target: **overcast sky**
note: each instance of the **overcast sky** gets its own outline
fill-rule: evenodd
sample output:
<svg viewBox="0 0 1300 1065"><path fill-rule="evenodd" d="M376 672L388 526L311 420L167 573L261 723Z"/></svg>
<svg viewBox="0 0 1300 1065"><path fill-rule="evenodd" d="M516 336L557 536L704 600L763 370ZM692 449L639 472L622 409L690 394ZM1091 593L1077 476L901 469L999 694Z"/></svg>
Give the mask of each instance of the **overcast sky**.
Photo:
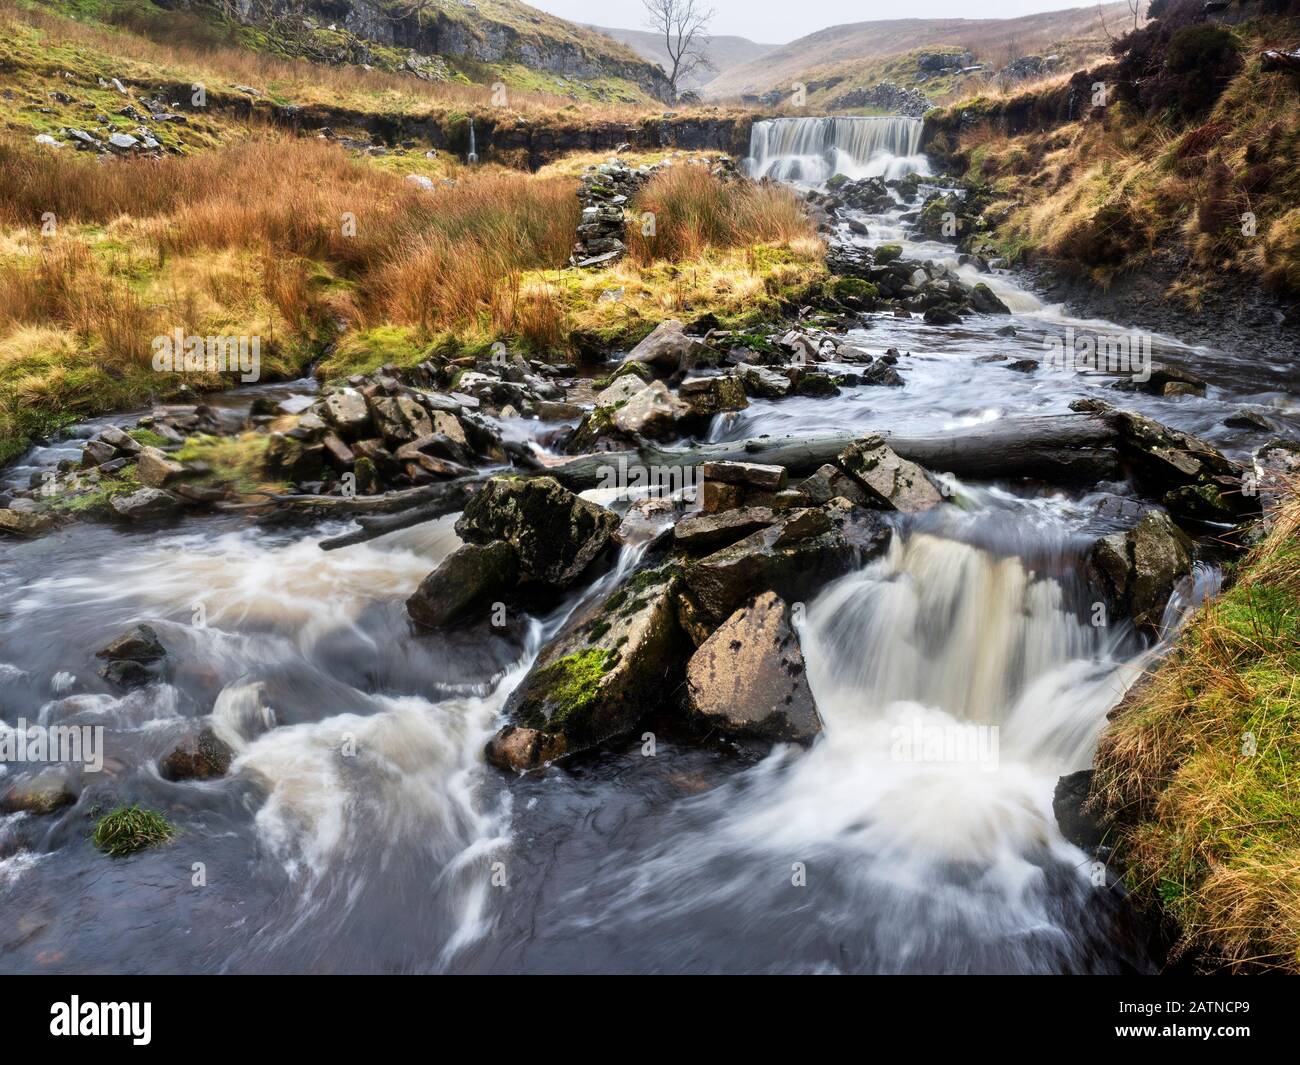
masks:
<svg viewBox="0 0 1300 1065"><path fill-rule="evenodd" d="M1094 5L1076 0L968 0L910 0L887 3L875 0L701 0L717 12L710 27L711 33L743 36L762 43L785 43L820 29L839 24L897 18L999 18ZM645 29L645 11L641 0L524 0L535 7L576 22L618 28Z"/></svg>

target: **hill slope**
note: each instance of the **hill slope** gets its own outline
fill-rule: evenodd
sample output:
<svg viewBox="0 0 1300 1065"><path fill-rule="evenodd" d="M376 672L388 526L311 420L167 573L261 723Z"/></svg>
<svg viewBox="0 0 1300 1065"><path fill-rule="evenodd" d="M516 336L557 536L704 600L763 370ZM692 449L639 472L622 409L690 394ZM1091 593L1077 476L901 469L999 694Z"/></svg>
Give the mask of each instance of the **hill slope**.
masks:
<svg viewBox="0 0 1300 1065"><path fill-rule="evenodd" d="M1020 55L1056 51L1058 45L1083 39L1099 48L1107 42L1109 33L1118 36L1132 18L1126 3L1113 3L1101 7L1080 8L1007 19L911 19L881 20L829 27L778 48L755 60L721 73L702 88L708 98L723 98L787 88L796 81L808 82L834 74L851 77L856 68L862 67L867 76L852 79L855 83L869 80L872 65L885 58L925 48L968 50L976 62L1001 66Z"/></svg>
<svg viewBox="0 0 1300 1065"><path fill-rule="evenodd" d="M242 44L331 64L365 65L430 80L488 83L498 79L513 87L590 98L634 100L669 98L666 76L631 49L607 37L514 0L269 0L266 6L198 0L159 0L157 7L194 14L198 20L229 27L232 18L242 27ZM71 4L50 4L134 25L149 22L154 5L144 0L79 0Z"/></svg>
<svg viewBox="0 0 1300 1065"><path fill-rule="evenodd" d="M705 50L712 69L700 69L681 80L682 90L700 90L711 80L724 74L735 68L759 59L777 49L779 45L758 43L743 37L722 35L709 37ZM651 31L622 29L592 26L589 27L633 49L639 56L666 69L671 64L660 34Z"/></svg>

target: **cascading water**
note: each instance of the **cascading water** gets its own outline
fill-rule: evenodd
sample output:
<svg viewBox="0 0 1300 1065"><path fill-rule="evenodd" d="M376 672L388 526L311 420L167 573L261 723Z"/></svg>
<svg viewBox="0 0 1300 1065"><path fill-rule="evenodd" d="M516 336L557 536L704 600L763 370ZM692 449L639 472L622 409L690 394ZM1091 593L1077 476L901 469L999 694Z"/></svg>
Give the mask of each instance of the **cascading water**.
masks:
<svg viewBox="0 0 1300 1065"><path fill-rule="evenodd" d="M753 124L749 157L745 161L746 172L753 178L767 177L804 184L821 184L838 172L854 179L876 176L896 178L910 172L929 173L927 160L920 152L921 120L902 117L798 117L760 121Z"/></svg>

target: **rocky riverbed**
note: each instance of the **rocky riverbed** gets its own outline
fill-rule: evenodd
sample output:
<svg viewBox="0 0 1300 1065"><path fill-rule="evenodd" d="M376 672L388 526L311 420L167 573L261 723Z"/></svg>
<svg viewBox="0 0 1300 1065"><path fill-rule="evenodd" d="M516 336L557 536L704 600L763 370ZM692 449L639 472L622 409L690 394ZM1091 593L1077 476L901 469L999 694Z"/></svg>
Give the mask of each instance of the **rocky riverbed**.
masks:
<svg viewBox="0 0 1300 1065"><path fill-rule="evenodd" d="M743 334L702 315L663 322L636 347L582 370L499 349L476 359L436 357L319 386L312 381L106 420L27 456L5 481L0 686L4 721L105 727L104 768L7 765L0 779L0 894L30 917L5 943L8 968L552 971L568 969L1117 971L1157 964L1108 872L1097 883L1087 864L1108 857L1070 799L1106 713L1237 548L1256 536L1300 418L1287 378L1158 336L1145 379L1051 366L1052 340L1100 327L1045 306L981 254L944 243L941 217L962 198L930 178L855 176L807 191L830 243L833 277L818 300ZM105 808L135 802L165 812L178 834L126 860L100 855L87 831ZM115 916L126 903L163 934L138 942ZM967 759L942 756L954 739L977 744Z"/></svg>

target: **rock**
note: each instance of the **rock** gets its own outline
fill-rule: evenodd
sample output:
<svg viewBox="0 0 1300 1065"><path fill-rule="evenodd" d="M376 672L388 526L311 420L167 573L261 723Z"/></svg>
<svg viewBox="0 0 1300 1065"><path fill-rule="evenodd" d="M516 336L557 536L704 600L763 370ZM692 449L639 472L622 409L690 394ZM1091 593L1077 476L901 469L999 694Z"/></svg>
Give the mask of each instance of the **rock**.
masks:
<svg viewBox="0 0 1300 1065"><path fill-rule="evenodd" d="M146 663L157 662L165 657L166 651L152 626L141 623L117 637L103 648L96 652L96 657L111 661L128 660Z"/></svg>
<svg viewBox="0 0 1300 1065"><path fill-rule="evenodd" d="M1028 358L1024 358L1007 363L1005 368L1014 371L1022 373L1032 373L1039 369L1040 363L1036 360Z"/></svg>
<svg viewBox="0 0 1300 1065"><path fill-rule="evenodd" d="M127 455L138 455L142 450L142 445L121 428L109 425L102 429L98 435L98 439L112 447L117 452Z"/></svg>
<svg viewBox="0 0 1300 1065"><path fill-rule="evenodd" d="M895 387L900 387L904 385L904 381L900 374L888 363L882 360L864 368L860 375L860 382L865 385Z"/></svg>
<svg viewBox="0 0 1300 1065"><path fill-rule="evenodd" d="M484 545L499 539L509 543L517 553L522 579L564 588L574 581L608 545L620 521L615 514L572 493L550 477L522 478L495 477L486 482L472 497L454 528L464 541Z"/></svg>
<svg viewBox="0 0 1300 1065"><path fill-rule="evenodd" d="M575 753L629 730L649 709L662 704L664 693L675 689L681 680L689 644L678 626L675 593L679 578L672 565L639 573L623 587L570 622L561 634L541 652L533 668L511 695L505 711L517 724L541 734L537 737L517 737L503 730L494 741L496 756L504 760L506 750L523 748L510 761L512 768L532 768L537 759ZM520 765L522 757L534 760Z"/></svg>
<svg viewBox="0 0 1300 1065"><path fill-rule="evenodd" d="M698 648L687 666L687 705L709 725L728 733L776 741L809 743L822 731L822 722L808 682L798 637L790 624L788 605L773 592L765 592L738 609Z"/></svg>
<svg viewBox="0 0 1300 1065"><path fill-rule="evenodd" d="M806 510L789 511L780 521L688 565L685 572L686 583L703 612L717 622L729 616L751 596L770 589L790 600L801 599L825 582L845 572L859 559L865 560L883 551L889 540L889 529L878 515L867 511L850 527L839 509L832 514L829 508L848 501L834 501L824 509L830 524L826 531L804 536L794 535L807 528Z"/></svg>
<svg viewBox="0 0 1300 1065"><path fill-rule="evenodd" d="M928 308L924 311L923 318L927 324L936 325L952 325L961 323L961 316L948 306L940 304Z"/></svg>
<svg viewBox="0 0 1300 1065"><path fill-rule="evenodd" d="M205 727L192 732L179 742L159 763L159 770L162 778L170 781L203 780L223 776L228 772L233 758L233 752L229 745L219 738L211 728Z"/></svg>
<svg viewBox="0 0 1300 1065"><path fill-rule="evenodd" d="M364 396L353 388L344 388L332 392L325 396L320 405L324 419L335 427L345 440L354 440L367 435L371 425L370 412Z"/></svg>
<svg viewBox="0 0 1300 1065"><path fill-rule="evenodd" d="M1133 471L1140 488L1163 503L1174 516L1189 520L1232 524L1247 516L1259 515L1259 498L1246 492L1248 470L1226 458L1207 442L1131 411L1116 411L1102 405L1102 412L1112 419L1120 431L1120 455Z"/></svg>
<svg viewBox="0 0 1300 1065"><path fill-rule="evenodd" d="M1205 396L1208 383L1202 378L1190 372L1162 363L1153 361L1150 365L1149 372L1144 381L1129 379L1116 382L1112 387L1122 391L1141 391L1149 394L1170 396L1183 395Z"/></svg>
<svg viewBox="0 0 1300 1065"><path fill-rule="evenodd" d="M54 527L57 522L53 514L11 507L0 509L0 532L19 537L28 538L38 535ZM24 500L12 500L13 503L28 502Z"/></svg>
<svg viewBox="0 0 1300 1065"><path fill-rule="evenodd" d="M775 491L784 487L787 475L784 466L730 461L710 461L702 464L700 472L705 482L713 481Z"/></svg>
<svg viewBox="0 0 1300 1065"><path fill-rule="evenodd" d="M674 318L661 323L628 354L627 361L635 361L657 367L662 371L673 372L688 370L693 367L698 359L708 355L708 347L701 340L686 335L684 323Z"/></svg>
<svg viewBox="0 0 1300 1065"><path fill-rule="evenodd" d="M1121 616L1130 617L1137 626L1158 632L1165 607L1177 582L1191 571L1193 546L1164 511L1147 510L1133 529L1102 538L1095 542L1089 554L1090 570L1110 609Z"/></svg>
<svg viewBox="0 0 1300 1065"><path fill-rule="evenodd" d="M67 768L52 766L15 780L0 796L0 814L25 813L33 815L47 815L76 802L77 796L71 784Z"/></svg>
<svg viewBox="0 0 1300 1065"><path fill-rule="evenodd" d="M181 511L183 504L181 499L171 493L155 488L146 487L128 495L114 497L109 503L115 515L127 521L150 521L167 519L175 516Z"/></svg>
<svg viewBox="0 0 1300 1065"><path fill-rule="evenodd" d="M137 479L147 487L155 489L164 488L170 483L185 476L185 469L182 464L171 459L156 447L149 446L141 448L137 460Z"/></svg>
<svg viewBox="0 0 1300 1065"><path fill-rule="evenodd" d="M484 749L487 761L498 768L522 772L544 765L563 755L564 751L564 741L562 736L546 734L536 729L507 725L491 738Z"/></svg>
<svg viewBox="0 0 1300 1065"><path fill-rule="evenodd" d="M607 407L627 402L647 387L648 382L631 373L619 375L604 389L595 397L595 406L600 407Z"/></svg>
<svg viewBox="0 0 1300 1065"><path fill-rule="evenodd" d="M845 498L854 503L864 505L868 503L868 495L858 484L856 480L834 465L826 464L796 486L815 505L822 505L837 497Z"/></svg>
<svg viewBox="0 0 1300 1065"><path fill-rule="evenodd" d="M675 397L662 381L655 381L643 387L624 404L613 411L612 420L614 427L626 435L660 439L675 436L677 423L688 411L687 406Z"/></svg>
<svg viewBox="0 0 1300 1065"><path fill-rule="evenodd" d="M1010 314L1010 309L985 283L979 282L972 287L969 298L972 308L979 313L988 314Z"/></svg>
<svg viewBox="0 0 1300 1065"><path fill-rule="evenodd" d="M766 507L745 507L712 514L703 514L685 519L674 527L674 537L678 545L692 552L711 551L734 542L755 531L773 524L776 519L772 510Z"/></svg>
<svg viewBox="0 0 1300 1065"><path fill-rule="evenodd" d="M791 380L785 375L761 366L745 364L737 367L736 374L747 393L751 396L758 398L776 399L783 398L789 394L792 388Z"/></svg>
<svg viewBox="0 0 1300 1065"><path fill-rule="evenodd" d="M450 555L424 579L417 590L406 602L407 613L416 623L432 628L442 627L478 610L486 617L492 603L499 600L513 590L518 580L519 562L514 547L503 541L495 541L484 545L464 544Z"/></svg>
<svg viewBox="0 0 1300 1065"><path fill-rule="evenodd" d="M856 441L837 456L837 465L851 476L866 493L872 504L882 509L911 513L925 511L939 504L944 498L924 469L911 461L900 458L878 435Z"/></svg>
<svg viewBox="0 0 1300 1065"><path fill-rule="evenodd" d="M92 439L84 445L81 463L82 468L92 468L100 466L112 460L116 455L116 449L103 440Z"/></svg>
<svg viewBox="0 0 1300 1065"><path fill-rule="evenodd" d="M1095 770L1087 769L1061 776L1058 780L1053 793L1053 811L1062 835L1068 842L1089 852L1095 852L1105 839L1105 829L1086 808L1090 796Z"/></svg>
<svg viewBox="0 0 1300 1065"><path fill-rule="evenodd" d="M1236 412L1224 418L1222 423L1225 427L1269 432L1272 428L1271 424L1262 416L1246 408L1239 408Z"/></svg>
<svg viewBox="0 0 1300 1065"><path fill-rule="evenodd" d="M688 406L690 416L705 422L719 413L742 410L748 407L744 384L739 378L727 375L713 377L686 379L678 386L678 395Z"/></svg>
<svg viewBox="0 0 1300 1065"><path fill-rule="evenodd" d="M743 486L715 481L704 480L701 486L701 509L703 513L713 514L740 507L744 492Z"/></svg>

